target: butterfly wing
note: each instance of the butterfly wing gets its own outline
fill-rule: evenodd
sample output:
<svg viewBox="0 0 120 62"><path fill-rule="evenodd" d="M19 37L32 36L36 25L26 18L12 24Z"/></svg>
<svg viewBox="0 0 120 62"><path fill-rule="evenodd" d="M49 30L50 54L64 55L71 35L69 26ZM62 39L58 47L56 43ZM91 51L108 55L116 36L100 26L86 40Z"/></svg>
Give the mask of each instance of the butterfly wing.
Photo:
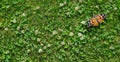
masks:
<svg viewBox="0 0 120 62"><path fill-rule="evenodd" d="M90 21L91 25L94 26L98 26L100 24L95 20L97 19L93 17Z"/></svg>

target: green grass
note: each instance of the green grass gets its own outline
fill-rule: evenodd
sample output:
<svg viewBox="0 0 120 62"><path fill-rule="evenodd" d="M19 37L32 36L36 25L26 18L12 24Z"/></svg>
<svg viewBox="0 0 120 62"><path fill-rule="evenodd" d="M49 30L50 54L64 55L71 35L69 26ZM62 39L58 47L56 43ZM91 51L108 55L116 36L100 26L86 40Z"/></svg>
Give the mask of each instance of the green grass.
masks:
<svg viewBox="0 0 120 62"><path fill-rule="evenodd" d="M98 0L99 1L93 0L64 0L25 0L1 0L0 3L0 62L17 62L15 61L22 62L73 62L119 62L120 60L120 23L119 19L120 15L120 1L110 0L104 0L106 1ZM93 15L97 15L98 14L107 14L107 17L105 21L101 25L97 27L93 27L89 29L83 24L80 22L89 20Z"/></svg>

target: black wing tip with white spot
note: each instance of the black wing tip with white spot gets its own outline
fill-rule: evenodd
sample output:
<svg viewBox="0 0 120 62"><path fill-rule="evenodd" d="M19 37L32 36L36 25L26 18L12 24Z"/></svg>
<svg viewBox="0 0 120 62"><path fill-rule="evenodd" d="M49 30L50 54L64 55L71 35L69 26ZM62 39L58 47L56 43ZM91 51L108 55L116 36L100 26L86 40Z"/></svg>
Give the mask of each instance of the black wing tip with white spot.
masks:
<svg viewBox="0 0 120 62"><path fill-rule="evenodd" d="M102 19L106 19L107 15L105 14L101 14L101 16L104 18Z"/></svg>
<svg viewBox="0 0 120 62"><path fill-rule="evenodd" d="M90 21L91 20L87 21L87 26L88 28L92 26L90 22Z"/></svg>

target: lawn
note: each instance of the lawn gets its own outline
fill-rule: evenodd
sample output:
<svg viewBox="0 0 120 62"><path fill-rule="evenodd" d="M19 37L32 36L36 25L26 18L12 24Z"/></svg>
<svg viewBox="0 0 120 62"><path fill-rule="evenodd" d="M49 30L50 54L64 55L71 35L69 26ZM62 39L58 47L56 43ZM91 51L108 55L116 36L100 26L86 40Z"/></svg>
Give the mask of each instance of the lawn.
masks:
<svg viewBox="0 0 120 62"><path fill-rule="evenodd" d="M119 62L120 60L120 8L120 1L118 0L67 0L0 0L0 62L52 62ZM99 15L97 14L106 14L107 16L103 23L96 27L87 28L86 21L87 21L92 17L95 15Z"/></svg>

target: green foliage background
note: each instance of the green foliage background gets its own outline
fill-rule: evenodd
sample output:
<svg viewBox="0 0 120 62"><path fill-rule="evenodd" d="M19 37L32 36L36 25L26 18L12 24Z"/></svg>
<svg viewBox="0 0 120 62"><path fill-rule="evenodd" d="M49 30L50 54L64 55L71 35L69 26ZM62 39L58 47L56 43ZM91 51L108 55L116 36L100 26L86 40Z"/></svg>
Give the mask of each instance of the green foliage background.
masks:
<svg viewBox="0 0 120 62"><path fill-rule="evenodd" d="M0 62L17 62L15 61L22 62L20 61L27 62L77 62L113 62L120 61L120 9L120 1L118 0L83 0L33 0L0 0ZM97 15L98 14L107 14L107 17L105 21L100 26L91 28L90 29L86 28L86 25L84 25L80 22L89 20L93 15ZM72 35L69 34L72 33ZM81 38L82 35L82 40Z"/></svg>

